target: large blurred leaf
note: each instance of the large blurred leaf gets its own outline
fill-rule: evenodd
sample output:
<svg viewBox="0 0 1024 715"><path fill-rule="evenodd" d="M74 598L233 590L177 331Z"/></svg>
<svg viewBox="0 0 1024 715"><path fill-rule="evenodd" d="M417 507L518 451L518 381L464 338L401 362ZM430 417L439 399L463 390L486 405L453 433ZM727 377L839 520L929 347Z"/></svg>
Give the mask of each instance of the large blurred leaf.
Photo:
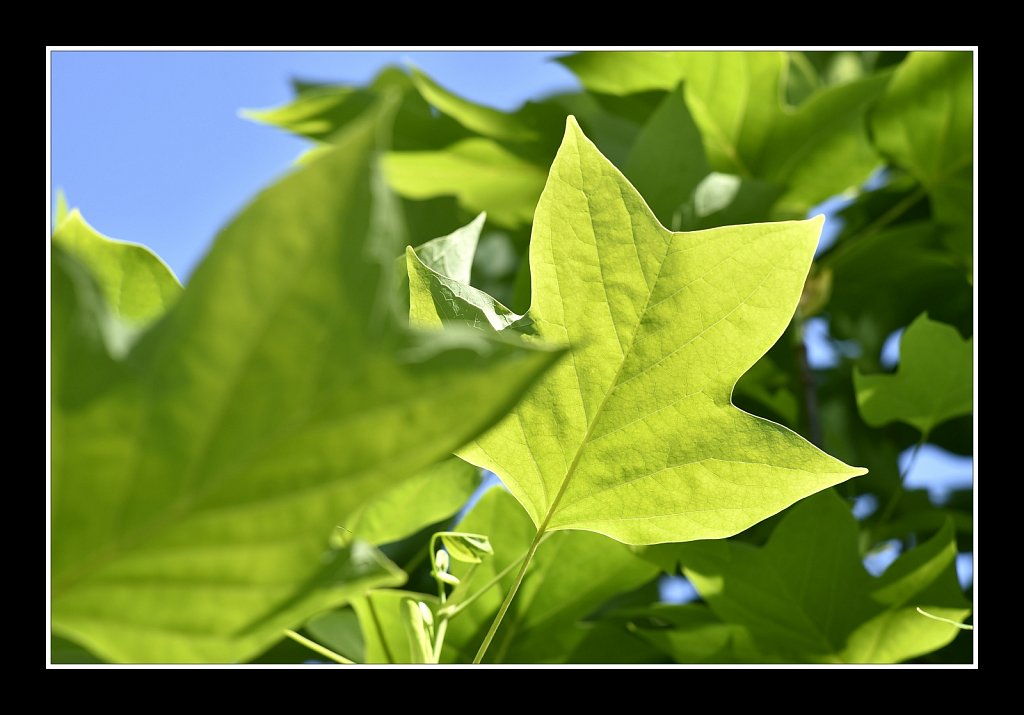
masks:
<svg viewBox="0 0 1024 715"><path fill-rule="evenodd" d="M846 505L831 491L809 499L790 510L762 549L731 541L691 543L678 547L684 571L713 611L723 622L747 628L757 648L780 658L804 662L897 663L944 646L959 633L955 626L919 616L916 607L960 623L970 612L960 590L954 567L956 554L952 525L948 522L931 540L899 558L880 579L871 578L860 562L856 522Z"/></svg>
<svg viewBox="0 0 1024 715"><path fill-rule="evenodd" d="M795 110L782 104L789 60L784 52L590 52L559 58L592 91L623 95L655 89L670 90L683 80L687 103L701 132L712 169L765 180L788 188L779 203L784 212L799 213L831 196L863 182L879 162L864 132L863 110L883 92L888 76L879 75L818 90Z"/></svg>
<svg viewBox="0 0 1024 715"><path fill-rule="evenodd" d="M590 629L579 622L615 594L635 588L655 576L656 568L632 554L626 547L600 535L583 532L555 533L541 545L516 598L498 630L485 662L564 662L575 646L588 636ZM459 530L487 534L495 554L478 567L472 581L474 591L520 560L529 548L535 532L530 520L512 496L500 489L490 489L458 526ZM479 644L515 574L514 567L489 591L451 620L442 662L470 662ZM452 571L461 578L467 570L466 564L453 564Z"/></svg>
<svg viewBox="0 0 1024 715"><path fill-rule="evenodd" d="M347 536L355 536L377 545L393 542L415 533L425 527L452 516L464 505L480 483L480 474L477 468L457 458L453 457L427 468L371 499L350 516L341 522L341 527Z"/></svg>
<svg viewBox="0 0 1024 715"><path fill-rule="evenodd" d="M934 214L941 223L949 227L953 248L969 260L972 252L973 162L973 58L971 52L913 52L896 70L887 92L871 115L871 125L875 143L882 152L914 175L930 195Z"/></svg>
<svg viewBox="0 0 1024 715"><path fill-rule="evenodd" d="M858 407L866 422L873 426L880 426L899 420L916 427L925 437L939 424L954 417L970 414L973 408L973 338L962 339L955 328L929 319L922 313L901 336L899 369L892 375L862 375L859 370L854 370Z"/></svg>
<svg viewBox="0 0 1024 715"><path fill-rule="evenodd" d="M122 363L111 360L95 337L95 285L55 244L54 259L68 265L54 279L54 364L66 373L93 364L92 390L55 375L53 388L52 535L53 629L109 660L159 662L242 661L278 639L280 631L371 586L393 583L402 576L376 552L358 542L343 550L327 549L332 528L366 499L443 456L498 419L556 355L473 334L426 336L403 332L389 305L392 285L386 274L402 240L393 207L375 172L375 116L356 122L338 146L260 194L222 233L176 304L140 338Z"/></svg>
<svg viewBox="0 0 1024 715"><path fill-rule="evenodd" d="M803 497L864 472L836 461L785 428L733 408L729 398L736 381L783 332L797 303L820 228L820 220L730 227L706 232L672 234L659 224L641 197L570 120L537 210L531 246L533 304L523 320L471 289L418 270L425 280L411 282L413 317L423 323L470 319L482 329L502 327L573 348L572 357L547 375L508 418L460 453L466 460L496 472L525 507L541 533L550 529L587 529L633 544L721 537L737 533ZM416 255L409 253L410 274L417 274Z"/></svg>

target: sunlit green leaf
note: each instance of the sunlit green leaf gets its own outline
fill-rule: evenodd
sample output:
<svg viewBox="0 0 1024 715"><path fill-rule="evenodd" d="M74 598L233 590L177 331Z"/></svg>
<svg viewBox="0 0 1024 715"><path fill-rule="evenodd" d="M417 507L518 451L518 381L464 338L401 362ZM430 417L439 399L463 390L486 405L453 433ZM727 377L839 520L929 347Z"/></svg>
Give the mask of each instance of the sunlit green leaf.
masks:
<svg viewBox="0 0 1024 715"><path fill-rule="evenodd" d="M820 220L729 227L705 232L671 233L659 224L637 192L570 120L536 214L531 249L533 301L525 320L509 320L506 332L526 323L541 341L572 346L572 356L549 373L499 425L460 452L465 459L498 473L540 529L588 529L634 544L721 537L736 533L805 496L864 472L836 461L785 428L735 409L729 399L736 381L782 333L796 305L820 229ZM470 288L459 295L438 279L411 283L414 318L423 323L465 319L485 311Z"/></svg>

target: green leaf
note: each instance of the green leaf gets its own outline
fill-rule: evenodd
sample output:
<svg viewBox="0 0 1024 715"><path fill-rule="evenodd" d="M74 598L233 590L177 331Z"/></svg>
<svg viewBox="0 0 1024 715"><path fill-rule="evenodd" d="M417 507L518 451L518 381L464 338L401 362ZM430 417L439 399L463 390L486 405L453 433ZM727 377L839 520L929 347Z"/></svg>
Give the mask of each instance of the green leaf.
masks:
<svg viewBox="0 0 1024 715"><path fill-rule="evenodd" d="M51 634L50 662L57 664L101 664L105 662L86 649L67 639Z"/></svg>
<svg viewBox="0 0 1024 715"><path fill-rule="evenodd" d="M355 611L350 605L345 607L316 615L306 624L305 628L316 642L321 643L333 651L358 663L363 662L365 658L365 643Z"/></svg>
<svg viewBox="0 0 1024 715"><path fill-rule="evenodd" d="M407 624L411 615L406 602L424 603L430 608L435 619L439 604L436 597L408 591L387 589L369 592L365 597L353 601L352 606L357 615L365 643L365 664L411 663L422 662L424 651L417 642L415 654L413 651Z"/></svg>
<svg viewBox="0 0 1024 715"><path fill-rule="evenodd" d="M821 265L831 270L833 275L832 288L827 307L832 319L830 328L835 336L858 339L867 354L877 358L885 339L895 330L907 325L925 310L937 318L969 330L972 323L972 290L962 268L942 244L940 227L928 220L903 223L850 241L822 259ZM897 284L901 290L892 290Z"/></svg>
<svg viewBox="0 0 1024 715"><path fill-rule="evenodd" d="M699 230L728 225L759 222L770 215L771 208L782 192L773 185L754 179L745 179L736 175L711 172L700 181L686 201L678 210L678 226L685 230Z"/></svg>
<svg viewBox="0 0 1024 715"><path fill-rule="evenodd" d="M463 532L438 532L433 538L440 538L445 548L455 562L478 564L485 558L493 555L494 551L487 536L482 534Z"/></svg>
<svg viewBox="0 0 1024 715"><path fill-rule="evenodd" d="M909 326L901 337L899 367L894 375L864 375L855 369L854 378L858 407L865 421L872 426L881 426L894 421L901 421L913 426L927 437L938 424L955 417L970 414L973 408L973 338L962 339L955 328L929 319L927 314L922 314Z"/></svg>
<svg viewBox="0 0 1024 715"><path fill-rule="evenodd" d="M540 532L553 529L587 529L633 544L725 537L737 533L807 495L865 472L831 458L785 428L735 409L729 400L735 382L782 334L798 302L822 220L739 226L694 233L670 233L659 224L635 189L597 150L571 118L536 213L531 247L532 305L523 321L508 320L504 333L526 324L539 340L572 347L571 357L548 373L504 421L460 452L464 459L497 473L527 510ZM471 289L437 300L437 293L452 285L411 279L413 315L420 323L462 319L484 311Z"/></svg>
<svg viewBox="0 0 1024 715"><path fill-rule="evenodd" d="M486 219L486 213L481 213L470 223L445 236L434 239L416 247L415 252L424 265L443 275L464 283L469 283L473 261L482 228Z"/></svg>
<svg viewBox="0 0 1024 715"><path fill-rule="evenodd" d="M411 67L413 84L425 100L438 110L451 117L468 129L486 137L499 140L515 141L529 141L537 138L536 133L515 116L492 108L477 104L454 94L441 86L420 70Z"/></svg>
<svg viewBox="0 0 1024 715"><path fill-rule="evenodd" d="M454 457L425 469L367 502L340 525L347 537L355 536L376 545L394 542L411 535L423 528L452 516L465 504L480 483L479 469Z"/></svg>
<svg viewBox="0 0 1024 715"><path fill-rule="evenodd" d="M709 172L710 168L704 154L700 133L693 121L684 101L682 87L667 94L639 133L633 146L623 172L646 200L651 210L662 224L676 230L682 227L677 212Z"/></svg>
<svg viewBox="0 0 1024 715"><path fill-rule="evenodd" d="M436 662L433 645L434 631L434 620L433 611L426 603L409 598L402 599L403 623L408 641L410 654L412 663L427 664Z"/></svg>
<svg viewBox="0 0 1024 715"><path fill-rule="evenodd" d="M590 631L581 621L612 596L637 587L655 576L656 569L635 555L627 548L603 536L582 532L554 533L541 545L513 604L496 636L485 662L563 662ZM472 660L480 641L533 538L536 529L513 497L502 489L495 488L488 491L460 523L457 528L488 534L494 549L494 556L474 568L469 590L474 593L503 573L498 582L471 604L452 618L446 636L442 662L467 662ZM452 563L452 572L463 580L471 566Z"/></svg>
<svg viewBox="0 0 1024 715"><path fill-rule="evenodd" d="M879 75L818 90L796 109L783 104L789 59L783 52L588 52L558 59L575 73L588 90L621 95L656 89L671 90L683 80L687 104L702 134L709 161L715 170L768 181L788 188L780 202L783 211L799 213L829 197L862 183L879 163L863 127L863 112L884 90L888 75Z"/></svg>
<svg viewBox="0 0 1024 715"><path fill-rule="evenodd" d="M740 624L726 622L717 617L711 609L702 604L655 604L645 609L635 609L616 616L627 618L629 630L672 658L676 663L691 664L720 663L781 662L755 648L749 631Z"/></svg>
<svg viewBox="0 0 1024 715"><path fill-rule="evenodd" d="M363 89L346 86L323 85L309 88L291 102L282 106L264 110L244 109L239 114L245 119L277 127L314 140L325 141L341 128L352 122L374 103L374 93Z"/></svg>
<svg viewBox="0 0 1024 715"><path fill-rule="evenodd" d="M392 152L385 157L385 168L391 187L402 196L413 199L424 199L447 195L455 195L461 206L472 212L486 211L492 221L511 228L530 222L539 196L544 185L544 173L539 167L517 156L489 138L463 139L441 150Z"/></svg>
<svg viewBox="0 0 1024 715"><path fill-rule="evenodd" d="M286 105L266 110L243 110L240 115L244 118L277 127L315 141L333 143L339 134L383 98L398 96L399 100L394 119L393 150L436 149L468 136L469 132L446 115L438 115L416 90L409 76L400 67L388 66L381 70L366 87L295 82L297 97Z"/></svg>
<svg viewBox="0 0 1024 715"><path fill-rule="evenodd" d="M960 622L970 613L957 582L954 566L956 552L952 524L948 522L931 540L896 560L881 578L871 578L860 562L856 521L843 501L830 491L799 504L786 514L763 549L731 541L686 544L679 547L685 575L691 580L714 613L724 622L747 628L757 648L793 662L897 663L934 650L951 641L959 631L952 625L921 618L916 608Z"/></svg>
<svg viewBox="0 0 1024 715"><path fill-rule="evenodd" d="M511 327L524 333L530 331L530 321L510 310L486 293L469 285L434 271L420 260L418 252L409 247L406 252L406 260L410 289L410 319L413 325L428 326L440 326L442 315L445 319L463 321L475 329L501 331Z"/></svg>
<svg viewBox="0 0 1024 715"><path fill-rule="evenodd" d="M971 52L913 52L897 67L887 92L871 115L871 124L874 140L880 151L911 172L930 194L935 215L942 223L962 227L966 232L965 255L970 256L973 196L973 57Z"/></svg>
<svg viewBox="0 0 1024 715"><path fill-rule="evenodd" d="M68 215L69 209L66 196L63 190L58 188L56 192L56 201L53 227L59 227L60 225Z"/></svg>
<svg viewBox="0 0 1024 715"><path fill-rule="evenodd" d="M142 245L110 239L100 234L85 221L78 210L74 209L61 221L53 236L53 242L65 249L83 263L94 277L112 314L119 319L136 327L144 326L162 315L178 298L182 291L181 285L168 266L150 250Z"/></svg>
<svg viewBox="0 0 1024 715"><path fill-rule="evenodd" d="M343 551L327 549L334 526L365 500L441 458L498 419L557 355L474 334L426 335L404 332L388 304L392 286L388 274L402 239L392 203L375 168L376 117L371 115L353 125L337 147L261 193L221 234L175 305L141 337L122 363L107 361L103 384L71 393L55 377L52 491L53 629L111 661L194 662L246 660L280 637L280 632L375 585L393 584L402 576L375 552L357 542ZM82 306L75 281L61 279L55 289L55 352L81 335L82 315L59 313Z"/></svg>

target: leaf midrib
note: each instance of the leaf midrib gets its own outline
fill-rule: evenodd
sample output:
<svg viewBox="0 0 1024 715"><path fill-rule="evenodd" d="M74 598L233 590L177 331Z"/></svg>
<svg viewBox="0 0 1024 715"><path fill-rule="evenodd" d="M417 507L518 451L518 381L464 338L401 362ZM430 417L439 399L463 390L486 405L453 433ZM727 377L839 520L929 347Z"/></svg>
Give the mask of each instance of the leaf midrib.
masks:
<svg viewBox="0 0 1024 715"><path fill-rule="evenodd" d="M560 486L541 523L538 527L538 537L544 534L577 470L580 461L607 404L615 392L624 369L641 331L641 326L659 281L673 241L673 234L666 231L664 245L665 249L658 266L658 270L653 281L648 288L648 295L643 308L639 311L636 326L630 339L629 345L623 350L621 360L602 399L590 420L587 429L563 478ZM597 246L597 231L593 224L593 213L587 212L595 238L595 253L600 264L600 256ZM618 338L614 317L610 316L613 330ZM635 246L636 234L630 223L633 242ZM577 154L581 174L583 170L581 157ZM563 302L563 294L559 289L559 301ZM589 206L589 195L583 192ZM564 315L564 301L562 307ZM580 387L582 397L582 385Z"/></svg>

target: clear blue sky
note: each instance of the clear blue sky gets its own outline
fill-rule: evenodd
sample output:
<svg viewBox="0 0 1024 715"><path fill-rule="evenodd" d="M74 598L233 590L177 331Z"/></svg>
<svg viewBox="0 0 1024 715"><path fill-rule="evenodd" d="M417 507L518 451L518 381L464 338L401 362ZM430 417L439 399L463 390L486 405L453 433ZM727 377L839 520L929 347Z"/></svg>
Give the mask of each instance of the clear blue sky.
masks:
<svg viewBox="0 0 1024 715"><path fill-rule="evenodd" d="M364 84L385 65L412 61L446 87L473 100L503 109L513 109L528 99L579 86L573 75L550 59L563 53L537 52L54 52L51 56L51 188L63 187L71 205L79 207L88 221L107 236L142 243L154 249L185 281L221 226L258 190L284 171L308 144L277 130L239 118L239 109L272 107L291 99L290 78ZM920 453L907 478L907 486L942 491L971 484L972 461L929 446ZM809 358L814 366L827 367L838 359L827 337L827 323L820 319L808 327ZM887 362L895 364L899 346L895 337L886 347ZM811 211L831 213L843 203L835 200ZM835 233L836 222L830 220L829 233Z"/></svg>

